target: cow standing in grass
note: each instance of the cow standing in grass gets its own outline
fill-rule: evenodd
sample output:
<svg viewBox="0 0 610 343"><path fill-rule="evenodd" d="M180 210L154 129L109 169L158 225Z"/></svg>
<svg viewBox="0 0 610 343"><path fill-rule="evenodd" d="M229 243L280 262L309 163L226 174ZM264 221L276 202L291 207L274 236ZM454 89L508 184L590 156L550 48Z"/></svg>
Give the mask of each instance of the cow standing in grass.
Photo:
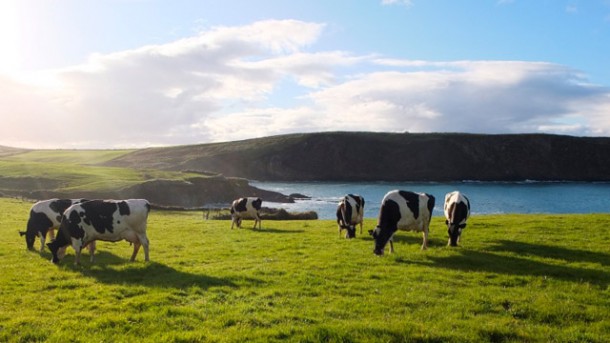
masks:
<svg viewBox="0 0 610 343"><path fill-rule="evenodd" d="M80 264L81 249L88 244L98 240L115 242L122 240L127 240L135 246L130 261L134 261L141 245L144 249L145 261L149 261L149 241L146 234L147 220L150 209L150 205L146 199L130 199L128 200L94 200L70 206L63 214L57 238L47 245L53 255L52 262L57 263L64 257L60 253L63 248L71 244L75 251L75 264ZM91 260L93 261L95 246L91 252Z"/></svg>
<svg viewBox="0 0 610 343"><path fill-rule="evenodd" d="M448 227L448 234L449 236L448 245L453 246L457 246L463 229L467 226L466 222L470 215L470 203L467 197L458 191L454 191L445 195L444 212L446 220L445 222Z"/></svg>
<svg viewBox="0 0 610 343"><path fill-rule="evenodd" d="M356 225L360 223L361 235L363 228L363 222L364 206L365 202L363 197L358 195L348 194L339 202L336 213L339 232L339 236L341 236L341 231L345 229L346 231L346 238L354 238L356 235Z"/></svg>
<svg viewBox="0 0 610 343"><path fill-rule="evenodd" d="M241 222L243 218L251 218L255 220L253 229L256 229L257 222L260 230L262 223L261 224L260 212L262 205L262 199L257 197L245 197L234 200L231 206L230 210L232 222L231 228L232 230L235 224L239 228L241 228Z"/></svg>
<svg viewBox="0 0 610 343"><path fill-rule="evenodd" d="M415 231L423 233L423 239L422 250L427 249L430 220L435 203L435 199L432 195L399 190L395 190L387 193L382 200L377 227L369 232L373 237L375 241L374 253L377 255L383 255L386 244L390 242L390 253L394 252L393 243L393 236L397 230Z"/></svg>
<svg viewBox="0 0 610 343"><path fill-rule="evenodd" d="M40 251L42 252L44 249L47 232L52 240L54 239L54 232L60 225L62 215L67 208L74 204L86 201L83 199L58 199L57 198L37 202L30 208L28 223L27 221L26 231L21 231L19 232L21 236L25 236L26 245L29 250L34 250L34 245L37 235L41 240Z"/></svg>

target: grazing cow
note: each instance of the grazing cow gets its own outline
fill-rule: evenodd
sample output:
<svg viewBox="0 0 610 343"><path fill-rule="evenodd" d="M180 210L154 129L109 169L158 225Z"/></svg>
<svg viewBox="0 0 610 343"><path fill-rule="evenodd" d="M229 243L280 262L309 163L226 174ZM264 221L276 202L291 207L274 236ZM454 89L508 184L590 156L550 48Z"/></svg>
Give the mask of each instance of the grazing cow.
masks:
<svg viewBox="0 0 610 343"><path fill-rule="evenodd" d="M40 251L44 251L45 242L47 233L49 233L50 239L54 240L54 230L59 227L62 215L67 208L71 205L85 201L84 199L58 199L43 200L36 203L31 207L27 224L26 231L19 231L20 235L25 237L26 245L29 250L34 250L34 244L37 235L41 241Z"/></svg>
<svg viewBox="0 0 610 343"><path fill-rule="evenodd" d="M231 206L230 210L232 221L231 229L233 229L235 223L238 228L241 228L241 222L243 218L251 218L255 219L254 225L253 229L256 229L257 222L261 230L261 223L260 212L262 204L262 199L255 197L245 197L234 200Z"/></svg>
<svg viewBox="0 0 610 343"><path fill-rule="evenodd" d="M68 208L63 214L57 238L47 245L53 254L53 262L58 263L63 256L59 256L58 252L61 248L71 244L75 251L75 265L79 264L82 247L95 240L109 241L116 242L124 239L134 244L133 253L130 260L134 261L141 245L144 249L145 261L149 261L149 242L146 234L147 220L150 209L150 205L146 199L130 199L128 200L94 200L74 205ZM92 259L95 251L91 251Z"/></svg>
<svg viewBox="0 0 610 343"><path fill-rule="evenodd" d="M416 193L407 191L395 190L387 193L382 200L377 227L369 232L373 237L375 241L375 246L374 253L377 255L383 255L385 247L388 241L390 242L390 252L394 252L393 243L393 236L397 230L401 230L423 232L423 239L422 250L427 249L429 226L435 202L435 198L431 195L423 193Z"/></svg>
<svg viewBox="0 0 610 343"><path fill-rule="evenodd" d="M363 197L358 195L348 194L339 202L336 213L339 232L339 236L341 236L341 232L344 228L346 231L346 238L354 238L356 235L356 225L360 223L360 231L362 235L364 207L365 202Z"/></svg>
<svg viewBox="0 0 610 343"><path fill-rule="evenodd" d="M467 226L466 222L470 215L470 203L467 197L458 191L454 191L445 195L444 212L446 220L445 222L448 227L448 234L449 236L448 245L453 246L457 246L461 235L462 230Z"/></svg>

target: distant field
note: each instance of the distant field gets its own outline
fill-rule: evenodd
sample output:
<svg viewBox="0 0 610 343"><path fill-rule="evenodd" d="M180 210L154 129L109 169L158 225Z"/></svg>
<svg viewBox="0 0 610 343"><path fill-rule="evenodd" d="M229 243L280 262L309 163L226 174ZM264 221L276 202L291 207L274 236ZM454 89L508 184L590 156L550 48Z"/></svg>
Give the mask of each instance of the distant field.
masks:
<svg viewBox="0 0 610 343"><path fill-rule="evenodd" d="M264 221L260 231L251 230L252 221L243 221L246 229L229 230L229 221L204 221L200 212L152 212L149 221L149 237L151 241L151 262L145 263L141 252L135 264L127 262L132 249L127 242L99 243L97 263L91 266L86 258L80 268L72 266L74 251L69 247L67 257L58 267L49 263L50 253L28 252L17 230L24 229L30 204L0 197L0 256L3 262L0 277L0 341L15 342L264 342L273 341L326 342L610 342L610 215L510 215L473 217L463 235L461 248L448 248L442 218L433 218L429 250L420 251L421 236L413 233L398 233L395 254L378 257L372 256L373 241L365 235L349 241L339 237L334 221ZM374 219L367 219L365 229L374 227Z"/></svg>
<svg viewBox="0 0 610 343"><path fill-rule="evenodd" d="M134 151L135 150L33 150L22 153L13 155L5 158L8 160L26 162L55 163L84 164L91 164L102 163Z"/></svg>
<svg viewBox="0 0 610 343"><path fill-rule="evenodd" d="M128 153L132 150L36 150L7 156L0 156L0 190L17 190L21 191L48 190L63 192L94 191L102 191L113 190L133 185L151 179L164 179L181 180L193 175L186 173L142 169L138 170L132 168L108 167L96 165Z"/></svg>

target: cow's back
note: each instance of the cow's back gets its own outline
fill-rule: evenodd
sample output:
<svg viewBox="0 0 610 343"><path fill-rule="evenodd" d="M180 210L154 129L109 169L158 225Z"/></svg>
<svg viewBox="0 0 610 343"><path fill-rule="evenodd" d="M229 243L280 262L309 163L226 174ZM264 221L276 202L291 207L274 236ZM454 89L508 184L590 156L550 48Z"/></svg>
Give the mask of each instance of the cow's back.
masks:
<svg viewBox="0 0 610 343"><path fill-rule="evenodd" d="M97 240L115 241L125 239L125 232L130 230L139 233L145 233L148 214L150 210L150 206L147 200L143 199L131 199L118 201L110 200L94 200L70 206L66 211L62 223L62 228L67 229L71 237L79 238L83 237L86 242Z"/></svg>
<svg viewBox="0 0 610 343"><path fill-rule="evenodd" d="M460 224L464 222L469 218L470 214L470 204L469 200L465 195L458 191L456 191L446 194L445 199L444 210L445 218L451 221L456 220L451 216L455 216L459 217Z"/></svg>
<svg viewBox="0 0 610 343"><path fill-rule="evenodd" d="M411 231L423 231L429 224L431 218L432 210L434 206L434 198L430 195L404 191L391 191L384 197L383 204L387 201L392 201L396 203L400 212L400 217L397 223L397 228L400 230Z"/></svg>

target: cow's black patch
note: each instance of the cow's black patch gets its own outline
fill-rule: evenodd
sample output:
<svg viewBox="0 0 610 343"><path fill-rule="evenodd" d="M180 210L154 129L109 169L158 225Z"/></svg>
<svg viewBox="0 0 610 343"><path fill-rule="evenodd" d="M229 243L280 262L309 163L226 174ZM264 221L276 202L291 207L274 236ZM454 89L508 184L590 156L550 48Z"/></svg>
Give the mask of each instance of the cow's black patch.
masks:
<svg viewBox="0 0 610 343"><path fill-rule="evenodd" d="M247 210L246 206L248 198L240 198L237 203L235 207L235 211L240 212L244 212Z"/></svg>
<svg viewBox="0 0 610 343"><path fill-rule="evenodd" d="M428 198L427 207L429 213L429 217L431 221L433 211L435 204L435 197L429 194L425 193L425 194Z"/></svg>
<svg viewBox="0 0 610 343"><path fill-rule="evenodd" d="M464 202L460 202L455 205L454 213L452 219L452 223L457 224L461 222L467 218L468 212L468 206Z"/></svg>
<svg viewBox="0 0 610 343"><path fill-rule="evenodd" d="M353 195L353 196L356 201L356 206L357 212L360 212L364 210L365 201L363 197L355 195Z"/></svg>
<svg viewBox="0 0 610 343"><path fill-rule="evenodd" d="M463 202L459 202L451 205L450 212L451 221L448 222L448 234L450 238L450 246L456 246L459 238L461 234L461 229L465 228L466 224L459 224L467 218L468 210L468 205Z"/></svg>
<svg viewBox="0 0 610 343"><path fill-rule="evenodd" d="M61 226L66 228L70 236L76 238L83 238L85 233L80 224L82 222L81 217L77 211L70 211L68 217L64 217L62 221Z"/></svg>
<svg viewBox="0 0 610 343"><path fill-rule="evenodd" d="M351 220L352 220L352 215L353 210L351 204L346 197L344 200L344 209L343 218L346 225L348 225L348 226L353 224Z"/></svg>
<svg viewBox="0 0 610 343"><path fill-rule="evenodd" d="M43 213L36 212L34 211L30 211L30 215L27 223L25 235L26 243L28 249L32 249L35 242L35 238L39 233L46 236L49 229L53 226L53 222Z"/></svg>
<svg viewBox="0 0 610 343"><path fill-rule="evenodd" d="M346 238L355 238L356 234L355 223L352 222L352 207L348 200L349 194L338 205L336 214L337 218L337 222L340 228L340 232L344 229L347 231Z"/></svg>
<svg viewBox="0 0 610 343"><path fill-rule="evenodd" d="M126 201L122 201L118 203L119 213L121 216L130 215L130 210L129 206Z"/></svg>
<svg viewBox="0 0 610 343"><path fill-rule="evenodd" d="M255 210L260 211L262 206L263 206L263 199L259 198L255 198L257 199L252 202L252 208L253 206Z"/></svg>
<svg viewBox="0 0 610 343"><path fill-rule="evenodd" d="M419 205L420 195L416 193L401 190L398 194L406 200L406 204L410 210L413 214L413 215L416 220L419 216ZM434 199L432 200L434 204Z"/></svg>
<svg viewBox="0 0 610 343"><path fill-rule="evenodd" d="M118 207L117 203L98 200L100 201L95 200L80 204L84 211L83 219L87 224L92 226L97 232L102 233L107 231L111 233L114 231L113 220L113 214L117 211Z"/></svg>
<svg viewBox="0 0 610 343"><path fill-rule="evenodd" d="M81 219L77 211L71 211L68 216L64 215L62 218L58 233L55 239L51 242L46 244L53 256L52 261L58 264L59 260L57 253L60 248L67 245L71 243L71 237L73 234L82 237L84 236L84 231L78 224L80 223Z"/></svg>
<svg viewBox="0 0 610 343"><path fill-rule="evenodd" d="M68 199L61 199L50 202L49 207L51 210L58 214L60 218L63 213L64 213L66 209L72 205L72 200Z"/></svg>

